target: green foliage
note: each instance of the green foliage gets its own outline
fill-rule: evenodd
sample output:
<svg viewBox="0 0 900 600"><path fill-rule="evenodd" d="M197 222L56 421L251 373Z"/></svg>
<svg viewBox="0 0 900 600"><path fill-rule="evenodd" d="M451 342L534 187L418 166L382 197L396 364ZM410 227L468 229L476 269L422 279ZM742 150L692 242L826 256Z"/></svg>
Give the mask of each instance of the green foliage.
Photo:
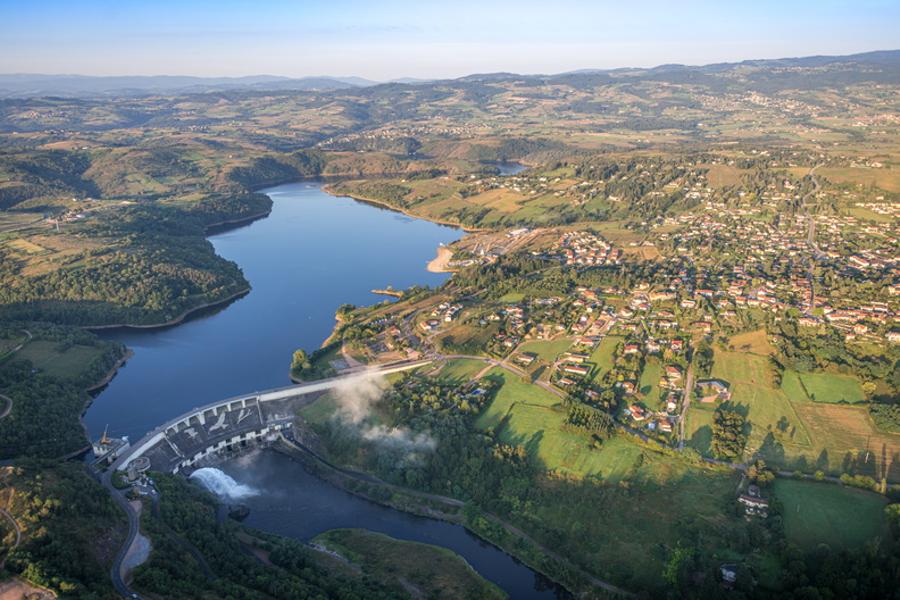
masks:
<svg viewBox="0 0 900 600"><path fill-rule="evenodd" d="M567 410L566 423L575 428L600 436L607 436L614 431L614 422L612 416L607 412L581 404L575 403L571 403Z"/></svg>
<svg viewBox="0 0 900 600"><path fill-rule="evenodd" d="M312 365L306 352L302 349L298 349L292 354L291 370L292 374L299 376L303 371L311 369Z"/></svg>
<svg viewBox="0 0 900 600"><path fill-rule="evenodd" d="M663 574L663 579L674 588L678 589L684 586L688 579L691 570L695 565L695 552L691 549L683 547L679 545L674 548L665 567Z"/></svg>
<svg viewBox="0 0 900 600"><path fill-rule="evenodd" d="M885 509L885 516L888 523L895 538L900 539L900 503L894 503L886 506Z"/></svg>
<svg viewBox="0 0 900 600"><path fill-rule="evenodd" d="M693 355L694 366L697 377L701 379L710 377L713 365L714 353L712 346L704 338L698 345Z"/></svg>
<svg viewBox="0 0 900 600"><path fill-rule="evenodd" d="M900 433L900 402L873 402L869 407L869 411L876 426L882 431L894 433Z"/></svg>
<svg viewBox="0 0 900 600"><path fill-rule="evenodd" d="M106 562L124 538L125 518L105 490L88 476L81 464L40 461L20 461L3 477L4 489L0 493L0 498L5 498L5 507L23 530L22 544L8 553L6 569L37 585L48 587L64 597L85 599L116 598L110 580Z"/></svg>
<svg viewBox="0 0 900 600"><path fill-rule="evenodd" d="M714 414L712 429L713 436L711 446L713 454L720 458L727 459L737 459L742 453L747 440L744 430L746 423L745 417L738 412L721 407L719 407Z"/></svg>
<svg viewBox="0 0 900 600"><path fill-rule="evenodd" d="M61 346L76 344L97 348L93 362L84 365L70 377L56 377L43 372L34 373L32 363L15 355L0 364L0 392L13 399L12 411L0 421L0 459L20 456L59 457L85 447L87 442L79 420L88 399L84 389L100 380L114 365L125 352L120 344L102 341L86 331L67 327L30 323L26 325L33 334L35 341L45 340Z"/></svg>
<svg viewBox="0 0 900 600"><path fill-rule="evenodd" d="M124 209L114 216L108 215L82 227L85 235L115 240L114 245L96 250L86 250L67 265L44 274L26 277L14 269L0 274L0 319L42 320L81 325L96 325L125 323L142 324L166 322L199 305L223 300L247 288L247 283L237 265L216 255L210 242L204 239L205 219L220 219L224 213L218 210L204 215L187 215L181 210L158 206Z"/></svg>
<svg viewBox="0 0 900 600"><path fill-rule="evenodd" d="M317 566L308 549L298 542L282 538L268 538L269 560L278 568L267 567L248 552L237 536L239 526L229 520L217 520L217 503L211 495L177 476L154 473L154 479L161 493L158 516L145 511L142 526L151 538L154 548L149 560L135 571L135 584L138 589L167 597L268 598L288 599L301 598L339 598L349 600L368 598L391 598L391 591L372 579L346 578Z"/></svg>

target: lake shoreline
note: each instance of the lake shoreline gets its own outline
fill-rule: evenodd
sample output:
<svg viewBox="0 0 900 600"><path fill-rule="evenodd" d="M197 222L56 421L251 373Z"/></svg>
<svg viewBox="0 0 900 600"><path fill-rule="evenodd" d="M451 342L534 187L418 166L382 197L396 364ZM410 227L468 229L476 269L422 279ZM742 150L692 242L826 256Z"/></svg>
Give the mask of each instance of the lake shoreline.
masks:
<svg viewBox="0 0 900 600"><path fill-rule="evenodd" d="M437 249L437 256L429 262L426 268L429 272L436 273L454 273L456 270L449 268L449 262L452 260L454 253L451 249L446 246L439 246Z"/></svg>
<svg viewBox="0 0 900 600"><path fill-rule="evenodd" d="M89 393L100 389L109 383L113 379L120 368L129 360L134 356L134 352L129 348L126 347L124 353L98 382L86 388L85 391Z"/></svg>
<svg viewBox="0 0 900 600"><path fill-rule="evenodd" d="M119 329L150 330L164 328L174 326L180 324L193 314L200 311L226 304L250 293L252 288L248 286L222 299L208 302L188 309L183 312L174 318L161 323L141 324L122 323L118 324L92 325L86 325L81 328L92 331L97 331Z"/></svg>
<svg viewBox="0 0 900 600"><path fill-rule="evenodd" d="M372 205L406 215L411 218L424 220L439 225L456 228L468 233L475 233L489 231L489 229L468 227L456 221L442 220L418 214L414 212L393 205L386 201L367 197L351 193L335 191L330 184L323 184L321 190L334 197L344 197L352 199L356 201Z"/></svg>

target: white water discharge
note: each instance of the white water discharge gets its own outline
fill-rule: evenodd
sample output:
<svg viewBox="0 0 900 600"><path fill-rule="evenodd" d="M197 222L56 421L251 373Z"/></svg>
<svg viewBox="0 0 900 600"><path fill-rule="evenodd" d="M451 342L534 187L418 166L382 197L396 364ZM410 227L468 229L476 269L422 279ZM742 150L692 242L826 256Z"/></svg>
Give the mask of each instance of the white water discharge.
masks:
<svg viewBox="0 0 900 600"><path fill-rule="evenodd" d="M221 498L231 500L239 500L258 495L259 491L248 485L238 483L235 479L216 468L209 468L207 467L198 469L191 474L190 478L197 480L206 488Z"/></svg>

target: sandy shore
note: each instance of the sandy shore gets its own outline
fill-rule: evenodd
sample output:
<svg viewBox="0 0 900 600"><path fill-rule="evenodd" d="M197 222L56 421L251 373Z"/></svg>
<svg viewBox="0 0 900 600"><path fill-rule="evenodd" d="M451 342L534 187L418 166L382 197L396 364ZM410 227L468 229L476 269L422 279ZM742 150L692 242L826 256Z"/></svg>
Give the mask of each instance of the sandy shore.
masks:
<svg viewBox="0 0 900 600"><path fill-rule="evenodd" d="M428 271L434 273L440 273L453 272L449 268L449 264L454 254L452 250L446 246L438 246L436 257L428 263L427 268Z"/></svg>

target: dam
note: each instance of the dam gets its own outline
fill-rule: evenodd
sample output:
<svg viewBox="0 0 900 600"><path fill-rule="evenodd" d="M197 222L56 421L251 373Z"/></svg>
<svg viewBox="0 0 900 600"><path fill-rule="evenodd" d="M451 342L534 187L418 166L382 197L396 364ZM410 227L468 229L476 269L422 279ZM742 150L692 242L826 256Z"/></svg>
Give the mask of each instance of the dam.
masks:
<svg viewBox="0 0 900 600"><path fill-rule="evenodd" d="M120 454L112 465L115 470L124 471L139 458L144 465L149 460L149 470L170 473L180 473L189 470L201 461L218 453L235 450L255 443L273 441L284 431L291 428L298 410L329 390L342 385L352 384L354 380L375 375L385 375L415 369L430 363L429 359L381 365L318 381L233 397L195 408L159 426Z"/></svg>

